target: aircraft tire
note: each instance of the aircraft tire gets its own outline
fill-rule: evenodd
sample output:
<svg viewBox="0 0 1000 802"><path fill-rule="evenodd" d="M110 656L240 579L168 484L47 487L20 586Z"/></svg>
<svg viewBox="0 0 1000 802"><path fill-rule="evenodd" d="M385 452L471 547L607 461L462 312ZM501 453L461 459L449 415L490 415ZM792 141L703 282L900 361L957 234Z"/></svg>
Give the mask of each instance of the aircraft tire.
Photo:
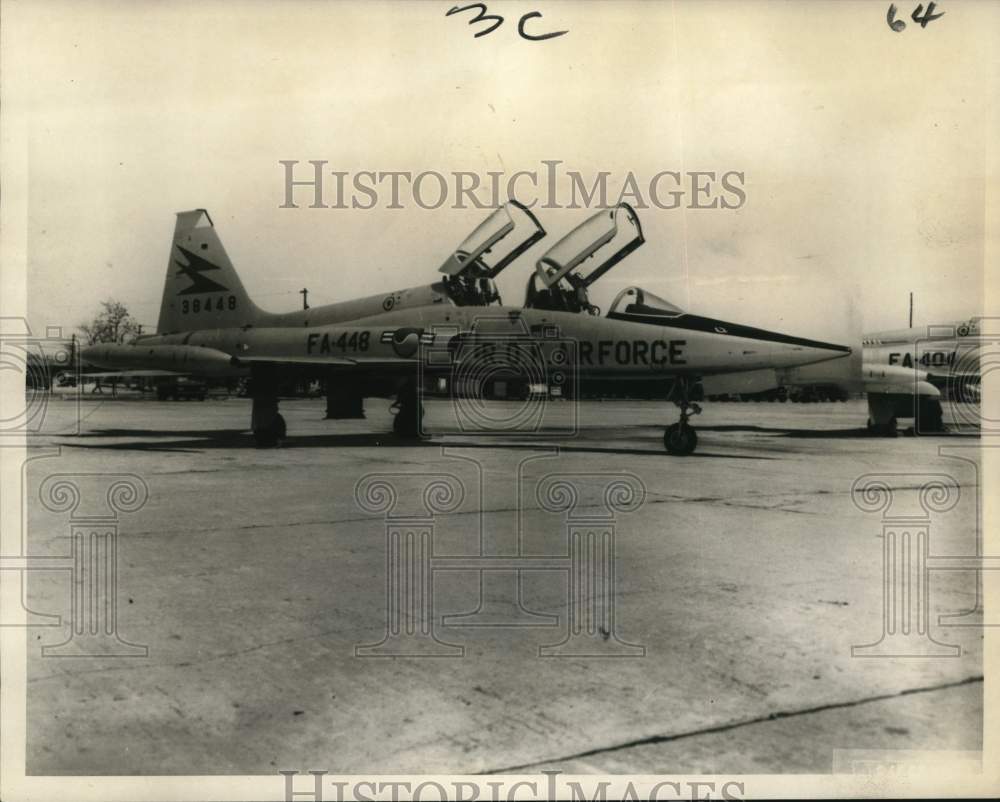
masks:
<svg viewBox="0 0 1000 802"><path fill-rule="evenodd" d="M277 446L278 438L271 430L257 430L253 433L256 446L259 448L271 448Z"/></svg>
<svg viewBox="0 0 1000 802"><path fill-rule="evenodd" d="M697 435L695 429L687 424L676 423L667 427L664 434L664 445L667 452L673 456L687 456L694 452L697 445Z"/></svg>
<svg viewBox="0 0 1000 802"><path fill-rule="evenodd" d="M287 430L286 424L284 418L278 413L267 428L256 430L253 432L257 447L262 448L269 448L274 447L286 436Z"/></svg>
<svg viewBox="0 0 1000 802"><path fill-rule="evenodd" d="M943 411L939 402L935 401L922 404L919 410L919 416L915 422L914 431L917 435L938 434L942 433L946 431L943 420Z"/></svg>
<svg viewBox="0 0 1000 802"><path fill-rule="evenodd" d="M881 426L876 425L875 431L878 435L891 438L896 438L899 434L897 418L894 416L885 424Z"/></svg>
<svg viewBox="0 0 1000 802"><path fill-rule="evenodd" d="M416 438L420 437L422 425L422 419L424 410L421 404L416 414L414 414L413 410L406 407L401 408L399 412L394 416L393 423L393 432L398 436L408 438Z"/></svg>
<svg viewBox="0 0 1000 802"><path fill-rule="evenodd" d="M875 423L872 418L869 418L866 426L867 430L871 435L894 438L898 436L898 422L896 417L892 417L889 421L883 424Z"/></svg>

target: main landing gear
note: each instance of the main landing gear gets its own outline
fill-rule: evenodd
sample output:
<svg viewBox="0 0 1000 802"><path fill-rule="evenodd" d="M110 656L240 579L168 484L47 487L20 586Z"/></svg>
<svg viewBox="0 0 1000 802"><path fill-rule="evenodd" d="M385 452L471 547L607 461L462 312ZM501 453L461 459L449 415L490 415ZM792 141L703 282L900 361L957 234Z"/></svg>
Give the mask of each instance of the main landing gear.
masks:
<svg viewBox="0 0 1000 802"><path fill-rule="evenodd" d="M251 427L257 447L268 448L277 446L286 435L286 422L278 411L277 378L275 371L262 368L254 371L249 384L252 406Z"/></svg>
<svg viewBox="0 0 1000 802"><path fill-rule="evenodd" d="M672 424L666 428L664 435L664 445L667 452L674 456L687 456L694 452L697 445L697 435L694 427L690 425L689 418L693 415L700 414L701 407L690 400L689 393L690 388L687 379L679 379L672 390L669 397L680 410L680 419L678 423ZM680 398L671 398L677 394Z"/></svg>
<svg viewBox="0 0 1000 802"><path fill-rule="evenodd" d="M330 376L326 382L326 419L365 419L363 394L360 392L340 387L336 377Z"/></svg>
<svg viewBox="0 0 1000 802"><path fill-rule="evenodd" d="M392 409L396 412L393 423L393 430L396 435L407 438L419 438L422 430L423 407L415 384L409 383L401 388Z"/></svg>
<svg viewBox="0 0 1000 802"><path fill-rule="evenodd" d="M277 446L286 435L286 422L278 410L277 398L254 398L253 400L252 419L251 426L256 444L259 448L268 448Z"/></svg>
<svg viewBox="0 0 1000 802"><path fill-rule="evenodd" d="M869 433L875 436L891 437L894 438L898 436L897 419L895 416L891 416L888 420L876 422L876 420L869 416L866 428Z"/></svg>

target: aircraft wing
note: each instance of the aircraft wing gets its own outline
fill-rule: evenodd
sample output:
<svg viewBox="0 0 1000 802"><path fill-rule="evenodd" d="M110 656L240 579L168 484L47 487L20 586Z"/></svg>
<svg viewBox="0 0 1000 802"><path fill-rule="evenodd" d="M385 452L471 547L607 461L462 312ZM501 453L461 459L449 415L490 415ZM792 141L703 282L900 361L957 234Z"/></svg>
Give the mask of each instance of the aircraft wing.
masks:
<svg viewBox="0 0 1000 802"><path fill-rule="evenodd" d="M175 377L189 375L189 373L184 373L176 371L149 369L144 370L127 370L113 371L91 372L81 372L78 377L82 379L95 378L133 378L162 377L171 376Z"/></svg>
<svg viewBox="0 0 1000 802"><path fill-rule="evenodd" d="M235 355L210 347L171 344L162 346L106 345L95 346L86 350L83 356L88 362L106 369L106 375L146 375L150 376L191 375L225 376L238 375L255 364L289 368L354 369L368 367L388 370L403 369L415 370L418 365L418 334L408 330L404 339L374 343L371 352L330 353L327 336L321 341L315 336L322 352L314 354L243 354ZM156 368L156 364L170 367Z"/></svg>
<svg viewBox="0 0 1000 802"><path fill-rule="evenodd" d="M396 358L384 356L376 356L368 357L359 355L348 357L340 356L336 357L326 356L321 357L299 356L241 356L233 358L236 365L269 364L277 366L344 368L369 367L391 368L416 367L418 360L406 358Z"/></svg>

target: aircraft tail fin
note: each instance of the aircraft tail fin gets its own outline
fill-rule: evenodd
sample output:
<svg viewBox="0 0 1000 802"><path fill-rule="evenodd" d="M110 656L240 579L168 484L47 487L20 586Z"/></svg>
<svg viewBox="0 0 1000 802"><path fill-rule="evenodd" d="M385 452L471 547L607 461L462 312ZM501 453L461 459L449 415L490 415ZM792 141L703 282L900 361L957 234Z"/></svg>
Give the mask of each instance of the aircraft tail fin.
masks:
<svg viewBox="0 0 1000 802"><path fill-rule="evenodd" d="M208 212L202 209L178 213L167 269L157 329L157 333L162 334L201 329L236 327L255 323L261 316L261 311L250 299L218 236Z"/></svg>

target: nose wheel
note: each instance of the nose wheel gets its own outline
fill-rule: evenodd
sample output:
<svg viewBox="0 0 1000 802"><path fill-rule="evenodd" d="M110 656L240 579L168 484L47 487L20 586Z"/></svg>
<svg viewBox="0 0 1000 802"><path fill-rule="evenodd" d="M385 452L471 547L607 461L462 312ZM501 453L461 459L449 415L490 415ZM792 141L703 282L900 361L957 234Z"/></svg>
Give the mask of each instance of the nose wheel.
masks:
<svg viewBox="0 0 1000 802"><path fill-rule="evenodd" d="M684 421L670 425L666 429L664 435L664 445L667 452L673 456L687 456L694 452L697 444L697 433L693 426Z"/></svg>
<svg viewBox="0 0 1000 802"><path fill-rule="evenodd" d="M664 435L664 446L668 454L675 456L686 456L691 454L695 451L698 441L696 430L689 422L691 415L701 414L701 407L696 403L691 402L689 394L690 389L689 382L685 379L679 379L675 384L670 394L673 399L674 404L680 409L680 420L666 428Z"/></svg>

